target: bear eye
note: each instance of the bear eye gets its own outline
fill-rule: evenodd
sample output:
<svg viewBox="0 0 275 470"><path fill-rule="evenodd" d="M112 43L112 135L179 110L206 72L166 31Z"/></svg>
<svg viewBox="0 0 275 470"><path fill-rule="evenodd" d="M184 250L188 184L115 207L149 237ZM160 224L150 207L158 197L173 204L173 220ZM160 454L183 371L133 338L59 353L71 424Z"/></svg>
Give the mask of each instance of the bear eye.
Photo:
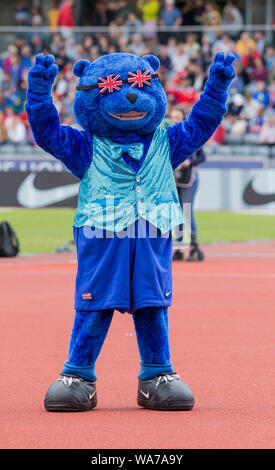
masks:
<svg viewBox="0 0 275 470"><path fill-rule="evenodd" d="M139 86L137 87L151 86L151 79L152 77L149 71L150 70L136 70L138 71L130 72L128 74L128 83L129 83L131 87L134 87Z"/></svg>
<svg viewBox="0 0 275 470"><path fill-rule="evenodd" d="M101 94L107 94L115 92L120 90L122 85L128 83L130 87L134 87L138 86L139 88L146 87L151 85L151 80L158 77L158 73L150 74L149 70L138 70L134 72L128 72L128 79L121 79L120 75L112 74L108 76L98 78L98 83L93 85L80 85L76 86L76 90L89 90L99 88Z"/></svg>
<svg viewBox="0 0 275 470"><path fill-rule="evenodd" d="M106 92L108 93L112 93L116 91L119 91L121 86L122 86L123 82L120 78L120 75L113 76L115 75L113 74L106 77L100 77L98 80L98 88L100 89L100 93L102 94Z"/></svg>

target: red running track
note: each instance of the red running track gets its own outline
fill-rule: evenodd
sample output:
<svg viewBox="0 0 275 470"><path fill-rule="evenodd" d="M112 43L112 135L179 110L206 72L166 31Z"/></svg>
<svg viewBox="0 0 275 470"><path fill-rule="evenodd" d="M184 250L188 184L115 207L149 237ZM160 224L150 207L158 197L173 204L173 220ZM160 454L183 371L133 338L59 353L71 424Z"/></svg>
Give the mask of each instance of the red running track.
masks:
<svg viewBox="0 0 275 470"><path fill-rule="evenodd" d="M70 254L24 257L0 260L1 310L1 327L0 447L4 449L67 449L71 448L106 449L166 449L202 449L275 448L275 407L274 403L275 381L274 367L275 357L275 314L274 298L275 274L275 242L205 246L206 260L202 263L174 262L174 300L170 312L171 353L175 368L194 390L196 405L190 412L163 412L140 409L136 404L137 375L139 366L139 358L131 315L116 314L97 366L99 403L95 410L82 413L50 413L43 410L44 394L50 383L56 379L67 355L68 344L73 318L73 297L76 266L74 256Z"/></svg>

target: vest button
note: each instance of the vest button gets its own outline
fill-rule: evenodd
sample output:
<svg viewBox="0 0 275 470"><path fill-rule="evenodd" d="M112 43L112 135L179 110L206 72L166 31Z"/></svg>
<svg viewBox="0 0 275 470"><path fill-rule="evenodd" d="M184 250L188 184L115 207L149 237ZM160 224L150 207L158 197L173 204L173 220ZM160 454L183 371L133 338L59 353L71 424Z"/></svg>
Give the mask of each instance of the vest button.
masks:
<svg viewBox="0 0 275 470"><path fill-rule="evenodd" d="M137 182L140 182L140 176L137 176L136 179Z"/></svg>
<svg viewBox="0 0 275 470"><path fill-rule="evenodd" d="M142 213L142 210L141 209L138 211L139 215L143 214Z"/></svg>
<svg viewBox="0 0 275 470"><path fill-rule="evenodd" d="M140 187L137 187L136 190L139 194L140 191Z"/></svg>

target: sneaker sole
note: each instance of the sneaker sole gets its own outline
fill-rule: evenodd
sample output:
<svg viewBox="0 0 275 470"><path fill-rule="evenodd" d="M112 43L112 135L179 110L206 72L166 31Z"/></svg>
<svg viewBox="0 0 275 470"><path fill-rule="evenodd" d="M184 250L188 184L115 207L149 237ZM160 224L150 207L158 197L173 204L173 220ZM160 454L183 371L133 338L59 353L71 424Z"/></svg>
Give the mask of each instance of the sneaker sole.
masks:
<svg viewBox="0 0 275 470"><path fill-rule="evenodd" d="M154 410L171 411L179 411L181 410L186 411L191 410L194 406L194 401L189 401L177 403L173 403L165 402L161 403L157 402L149 402L145 400L141 399L137 399L137 401L138 405L145 408Z"/></svg>
<svg viewBox="0 0 275 470"><path fill-rule="evenodd" d="M96 407L97 403L97 401L93 401L95 402L83 403L63 403L57 402L45 403L44 401L44 407L46 411L59 412L57 411L71 412L88 411Z"/></svg>

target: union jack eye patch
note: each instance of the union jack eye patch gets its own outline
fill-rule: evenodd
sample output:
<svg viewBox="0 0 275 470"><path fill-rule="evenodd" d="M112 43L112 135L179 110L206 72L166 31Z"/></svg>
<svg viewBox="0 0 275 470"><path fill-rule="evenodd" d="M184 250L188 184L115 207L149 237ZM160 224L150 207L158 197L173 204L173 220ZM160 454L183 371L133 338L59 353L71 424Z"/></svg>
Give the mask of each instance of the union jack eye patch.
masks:
<svg viewBox="0 0 275 470"><path fill-rule="evenodd" d="M119 75L112 74L106 77L100 77L97 84L84 86L77 86L76 89L79 90L83 90L100 89L100 93L112 93L119 90L123 84L128 83L132 87L137 87L142 88L147 86L151 86L151 80L158 77L158 73L150 74L149 70L137 70L139 71L129 72L128 74L128 78L122 80Z"/></svg>

